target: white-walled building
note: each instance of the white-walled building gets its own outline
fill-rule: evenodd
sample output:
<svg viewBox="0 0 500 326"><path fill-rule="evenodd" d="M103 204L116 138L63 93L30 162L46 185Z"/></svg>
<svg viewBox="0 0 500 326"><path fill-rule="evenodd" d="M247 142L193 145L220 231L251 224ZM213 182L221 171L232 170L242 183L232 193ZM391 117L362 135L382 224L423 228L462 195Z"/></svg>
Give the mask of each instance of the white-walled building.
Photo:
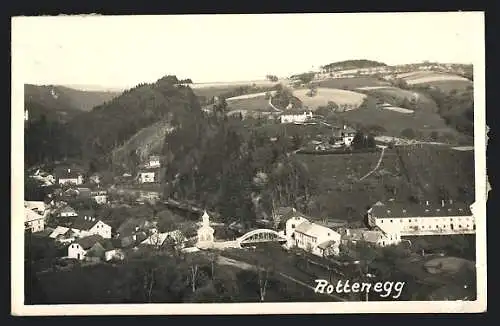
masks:
<svg viewBox="0 0 500 326"><path fill-rule="evenodd" d="M107 202L107 191L103 190L100 190L96 191L92 191L90 197L91 195L92 200L98 204L106 204Z"/></svg>
<svg viewBox="0 0 500 326"><path fill-rule="evenodd" d="M159 168L161 165L160 161L160 157L157 155L151 155L149 158L148 167L151 168Z"/></svg>
<svg viewBox="0 0 500 326"><path fill-rule="evenodd" d="M77 237L84 237L92 235L99 235L106 239L111 239L111 226L108 225L100 220L98 220L94 217L86 215L82 215L84 216L79 216L73 221L69 227L75 233Z"/></svg>
<svg viewBox="0 0 500 326"><path fill-rule="evenodd" d="M474 216L471 211L471 207L463 203L455 203L451 200L447 201L442 201L438 204L432 204L427 201L422 205L406 205L399 203L393 202L385 204L378 202L368 210L368 224L373 227L378 227L383 230L394 230L399 229L401 236L430 235L474 234L476 228Z"/></svg>
<svg viewBox="0 0 500 326"><path fill-rule="evenodd" d="M72 170L68 168L67 170L66 170L58 176L58 184L72 184L79 185L83 183L83 175Z"/></svg>
<svg viewBox="0 0 500 326"><path fill-rule="evenodd" d="M67 205L58 210L58 216L63 217L77 217L78 215L76 211L71 207L68 205Z"/></svg>
<svg viewBox="0 0 500 326"><path fill-rule="evenodd" d="M310 119L312 119L313 115L312 111L309 111L300 113L292 114L282 114L280 117L280 122L283 123L302 123Z"/></svg>
<svg viewBox="0 0 500 326"><path fill-rule="evenodd" d="M153 171L141 171L139 174L139 182L142 183L154 183L155 181L155 172Z"/></svg>
<svg viewBox="0 0 500 326"><path fill-rule="evenodd" d="M285 229L283 234L287 240L286 247L289 248L297 247L309 251L313 254L322 257L332 255L338 255L341 238L340 234L324 226L310 222L303 214L293 211L293 216L288 219L285 224Z"/></svg>
<svg viewBox="0 0 500 326"><path fill-rule="evenodd" d="M45 225L44 216L39 214L33 210L26 207L24 208L25 222L25 230L31 230L32 233L43 231L45 227Z"/></svg>
<svg viewBox="0 0 500 326"><path fill-rule="evenodd" d="M110 246L110 242L105 239L99 235L95 234L96 235L91 235L80 238L75 241L68 246L68 258L83 260L88 257L92 251L91 257L96 257L101 259L106 258L106 252L111 251L112 253L115 249ZM107 255L112 257L114 255Z"/></svg>

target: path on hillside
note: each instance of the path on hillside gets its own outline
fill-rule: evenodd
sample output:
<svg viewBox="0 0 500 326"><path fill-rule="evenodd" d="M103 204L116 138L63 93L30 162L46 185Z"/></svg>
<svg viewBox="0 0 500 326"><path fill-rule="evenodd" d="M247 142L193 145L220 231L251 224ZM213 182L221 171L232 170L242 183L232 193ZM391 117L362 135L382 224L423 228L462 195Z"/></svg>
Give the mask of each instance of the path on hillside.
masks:
<svg viewBox="0 0 500 326"><path fill-rule="evenodd" d="M218 256L218 263L222 265L227 265L239 268L245 270L249 270L256 269L258 266L253 265L240 261L229 258L222 256ZM314 291L315 287L303 282L283 273L279 272L277 274L284 278L285 278L295 283L308 288ZM327 295L340 301L347 301L346 299L336 295L332 294L324 293Z"/></svg>
<svg viewBox="0 0 500 326"><path fill-rule="evenodd" d="M271 108L277 112L280 112L281 114L282 110L280 110L273 105L271 101L273 97L274 96L270 96L268 103Z"/></svg>
<svg viewBox="0 0 500 326"><path fill-rule="evenodd" d="M361 181L372 174L373 173L378 169L382 161L385 151L386 146L385 148L385 146L380 148L382 148L382 151L378 161L375 167L369 172L361 178L358 180Z"/></svg>

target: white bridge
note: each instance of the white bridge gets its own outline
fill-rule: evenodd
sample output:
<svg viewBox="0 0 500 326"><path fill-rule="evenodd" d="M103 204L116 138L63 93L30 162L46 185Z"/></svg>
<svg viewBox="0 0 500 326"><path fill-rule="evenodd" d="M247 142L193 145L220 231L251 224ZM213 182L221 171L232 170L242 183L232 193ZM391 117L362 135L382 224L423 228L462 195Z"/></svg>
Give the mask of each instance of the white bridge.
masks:
<svg viewBox="0 0 500 326"><path fill-rule="evenodd" d="M266 229L257 229L248 232L242 236L236 239L237 243L241 246L247 244L247 245L259 243L275 242L282 243L286 242L288 240L283 236L274 230Z"/></svg>

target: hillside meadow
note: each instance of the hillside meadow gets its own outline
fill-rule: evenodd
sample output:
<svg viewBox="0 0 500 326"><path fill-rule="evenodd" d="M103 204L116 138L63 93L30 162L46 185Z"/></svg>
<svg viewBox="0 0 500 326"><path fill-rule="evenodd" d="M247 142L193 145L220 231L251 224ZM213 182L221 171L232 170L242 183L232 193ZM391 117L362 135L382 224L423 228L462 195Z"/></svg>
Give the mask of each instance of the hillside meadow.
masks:
<svg viewBox="0 0 500 326"><path fill-rule="evenodd" d="M390 86L390 83L373 77L356 77L352 78L336 78L328 79L317 82L318 86L321 87L339 89L346 89L353 90L360 87L375 86Z"/></svg>
<svg viewBox="0 0 500 326"><path fill-rule="evenodd" d="M442 117L437 113L425 111L416 111L413 113L403 113L392 110L380 108L360 108L360 109L337 113L335 114L335 118L344 120L350 124L356 126L379 126L385 129L384 135L397 137L401 136L402 131L406 129L412 129L415 133L415 139L422 140L429 140L430 135L434 132L438 134L438 139L444 142L459 143L465 141L465 137L452 128L447 125Z"/></svg>
<svg viewBox="0 0 500 326"><path fill-rule="evenodd" d="M314 110L321 106L325 106L331 101L340 106L351 106L352 108L356 108L362 104L366 96L365 94L360 93L346 90L321 87L318 87L315 95L311 97L307 95L310 89L297 89L293 91L293 95L300 99L303 104L313 110Z"/></svg>
<svg viewBox="0 0 500 326"><path fill-rule="evenodd" d="M359 182L359 179L375 167L380 156L380 152L336 155L313 155L297 154L295 158L304 165L313 179L315 186L311 191L314 203L310 212L315 215L344 220L362 221L368 207L378 201L387 201L392 198L397 201L409 203L413 200L410 196L419 196L421 200L438 201L443 193L459 201L473 202L474 198L474 152L460 152L438 146L424 145L402 147L395 149L386 149L381 165L373 174Z"/></svg>

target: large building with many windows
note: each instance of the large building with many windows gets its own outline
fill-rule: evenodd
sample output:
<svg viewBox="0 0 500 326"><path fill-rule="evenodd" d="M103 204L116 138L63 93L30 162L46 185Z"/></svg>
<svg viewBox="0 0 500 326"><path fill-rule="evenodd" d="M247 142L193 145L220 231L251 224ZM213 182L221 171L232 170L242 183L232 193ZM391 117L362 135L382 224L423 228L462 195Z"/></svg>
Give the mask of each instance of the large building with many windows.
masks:
<svg viewBox="0 0 500 326"><path fill-rule="evenodd" d="M383 230L390 228L393 229L399 229L401 236L432 235L474 234L476 228L475 219L472 213L471 206L463 203L455 202L453 200L443 201L436 203L431 203L427 201L422 205L410 205L394 202L390 202L386 204L378 202L368 210L368 224L372 227L378 227Z"/></svg>

